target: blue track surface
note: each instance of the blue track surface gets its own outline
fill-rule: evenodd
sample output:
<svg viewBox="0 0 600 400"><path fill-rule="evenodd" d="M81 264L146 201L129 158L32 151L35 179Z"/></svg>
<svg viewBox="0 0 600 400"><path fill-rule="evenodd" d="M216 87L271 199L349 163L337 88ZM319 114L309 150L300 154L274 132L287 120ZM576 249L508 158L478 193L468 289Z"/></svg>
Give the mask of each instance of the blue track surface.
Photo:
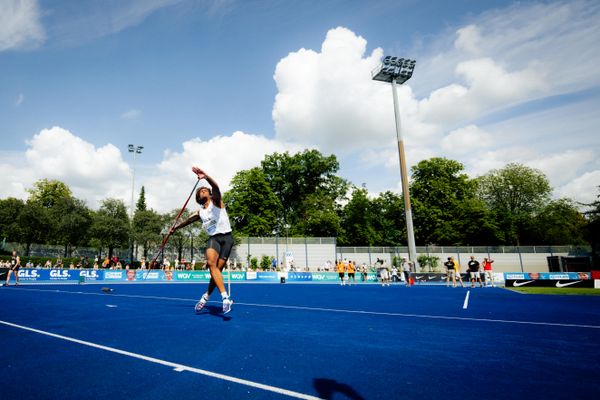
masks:
<svg viewBox="0 0 600 400"><path fill-rule="evenodd" d="M224 316L220 312L220 296L215 292L207 310L198 315L192 311L196 300L206 289L202 284L115 284L113 294L102 293L100 285L40 285L0 288L0 369L5 373L0 392L1 399L205 399L281 399L306 396L329 399L388 399L599 398L600 386L597 373L600 356L600 297L523 295L496 288L390 287L368 284L351 286L304 284L233 284L234 311ZM470 295L467 309L463 309L467 289ZM223 376L206 376L209 371Z"/></svg>

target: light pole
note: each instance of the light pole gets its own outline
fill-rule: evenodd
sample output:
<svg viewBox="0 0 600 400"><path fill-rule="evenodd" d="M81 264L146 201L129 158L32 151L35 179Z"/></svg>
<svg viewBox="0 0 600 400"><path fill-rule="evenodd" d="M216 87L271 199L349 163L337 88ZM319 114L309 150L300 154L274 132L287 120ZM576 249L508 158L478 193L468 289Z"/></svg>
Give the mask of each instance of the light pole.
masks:
<svg viewBox="0 0 600 400"><path fill-rule="evenodd" d="M389 56L386 56L378 67L372 71L372 79L378 81L389 82L392 86L393 99L396 127L400 166L401 180L405 209L409 254L409 258L416 267L417 259L414 232L408 182L408 177L403 139L401 131L400 116L397 95L396 85L405 83L412 76L416 62L412 60Z"/></svg>
<svg viewBox="0 0 600 400"><path fill-rule="evenodd" d="M132 175L132 179L131 202L130 212L131 234L131 242L130 263L130 267L133 268L134 256L133 224L134 197L135 172L135 166L136 154L141 154L144 146L137 146L129 143L128 148L128 152L133 153Z"/></svg>

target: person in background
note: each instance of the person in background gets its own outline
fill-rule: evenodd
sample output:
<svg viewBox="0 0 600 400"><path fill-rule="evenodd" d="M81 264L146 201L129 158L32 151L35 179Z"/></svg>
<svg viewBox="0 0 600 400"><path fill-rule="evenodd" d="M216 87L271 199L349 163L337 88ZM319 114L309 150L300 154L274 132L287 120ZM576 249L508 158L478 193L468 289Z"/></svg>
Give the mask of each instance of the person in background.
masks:
<svg viewBox="0 0 600 400"><path fill-rule="evenodd" d="M18 272L21 266L20 261L20 257L18 256L16 251L13 251L9 266L7 267L9 268L4 286L8 286L9 284L10 278L13 273L15 276L15 285L19 285L19 281Z"/></svg>
<svg viewBox="0 0 600 400"><path fill-rule="evenodd" d="M492 264L494 260L486 258L484 258L483 263L484 277L486 286L488 286L491 284L492 287L494 287L494 281L492 268ZM489 285L488 282L488 278L489 280Z"/></svg>
<svg viewBox="0 0 600 400"><path fill-rule="evenodd" d="M471 287L474 287L475 285L476 280L480 281L479 282L480 287L484 287L483 286L480 275L480 264L477 260L476 261L474 256L470 256L470 260L468 263L468 268L472 285Z"/></svg>

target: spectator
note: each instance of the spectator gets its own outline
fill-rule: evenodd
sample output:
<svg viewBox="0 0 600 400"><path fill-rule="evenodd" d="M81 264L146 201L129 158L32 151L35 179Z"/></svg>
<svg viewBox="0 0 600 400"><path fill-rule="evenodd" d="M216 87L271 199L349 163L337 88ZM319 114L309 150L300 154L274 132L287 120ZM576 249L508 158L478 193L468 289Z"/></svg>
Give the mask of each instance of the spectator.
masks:
<svg viewBox="0 0 600 400"><path fill-rule="evenodd" d="M494 260L486 258L484 258L483 263L484 277L486 285L487 286L492 285L490 286L494 287L494 280L492 268L492 264ZM488 284L488 277L489 279L490 284Z"/></svg>
<svg viewBox="0 0 600 400"><path fill-rule="evenodd" d="M402 269L405 279L407 287L411 287L410 282L411 270L410 263L407 262L406 258L402 258L401 265Z"/></svg>
<svg viewBox="0 0 600 400"><path fill-rule="evenodd" d="M456 278L458 278L460 282L461 286L461 287L465 287L461 277L460 266L456 260L452 257L452 260L454 264L454 267Z"/></svg>
<svg viewBox="0 0 600 400"><path fill-rule="evenodd" d="M476 261L474 256L470 256L470 260L468 263L468 268L472 285L471 287L474 287L475 285L476 280L478 280L481 288L482 287L483 287L480 274L480 264L477 260Z"/></svg>
<svg viewBox="0 0 600 400"><path fill-rule="evenodd" d="M391 281L394 282L398 282L400 279L398 275L398 270L396 266L392 266L391 277Z"/></svg>
<svg viewBox="0 0 600 400"><path fill-rule="evenodd" d="M381 266L379 272L380 277L382 285L383 286L388 286L391 284L389 283L390 277L389 272L384 260L379 260L378 258L378 262L379 262Z"/></svg>
<svg viewBox="0 0 600 400"><path fill-rule="evenodd" d="M448 257L446 263L445 261L444 265L447 269L447 275L446 279L447 287L449 286L449 282L451 278L452 280L453 287L456 287L456 274L454 262L453 257Z"/></svg>
<svg viewBox="0 0 600 400"><path fill-rule="evenodd" d="M52 268L52 263L50 259L49 259L45 262L44 267L44 268L48 269Z"/></svg>
<svg viewBox="0 0 600 400"><path fill-rule="evenodd" d="M56 264L55 268L63 268L63 262L59 254L57 257Z"/></svg>
<svg viewBox="0 0 600 400"><path fill-rule="evenodd" d="M368 275L367 274L367 267L366 263L363 262L362 266L361 264L361 270L362 278L363 282L367 282Z"/></svg>
<svg viewBox="0 0 600 400"><path fill-rule="evenodd" d="M140 263L140 269L145 270L146 268L146 261L145 257L142 257Z"/></svg>

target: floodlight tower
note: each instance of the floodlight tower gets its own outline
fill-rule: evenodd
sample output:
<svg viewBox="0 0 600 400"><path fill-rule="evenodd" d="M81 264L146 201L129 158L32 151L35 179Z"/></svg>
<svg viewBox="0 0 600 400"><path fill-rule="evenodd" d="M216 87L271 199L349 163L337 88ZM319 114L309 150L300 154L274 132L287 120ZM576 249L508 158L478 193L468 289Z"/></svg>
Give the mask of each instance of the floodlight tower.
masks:
<svg viewBox="0 0 600 400"><path fill-rule="evenodd" d="M133 268L134 249L133 232L133 224L134 202L134 193L135 171L135 166L136 154L141 154L144 147L142 146L137 146L133 144L128 144L128 152L133 153L132 176L132 180L131 203L130 212L131 234L131 248L130 267Z"/></svg>
<svg viewBox="0 0 600 400"><path fill-rule="evenodd" d="M400 166L401 180L404 201L409 253L409 259L416 268L417 263L417 259L413 224L408 182L408 175L406 165L406 159L404 149L404 144L402 135L396 85L405 83L412 76L416 62L413 60L389 56L385 56L381 64L372 71L372 79L374 80L391 83L392 88L394 109Z"/></svg>

